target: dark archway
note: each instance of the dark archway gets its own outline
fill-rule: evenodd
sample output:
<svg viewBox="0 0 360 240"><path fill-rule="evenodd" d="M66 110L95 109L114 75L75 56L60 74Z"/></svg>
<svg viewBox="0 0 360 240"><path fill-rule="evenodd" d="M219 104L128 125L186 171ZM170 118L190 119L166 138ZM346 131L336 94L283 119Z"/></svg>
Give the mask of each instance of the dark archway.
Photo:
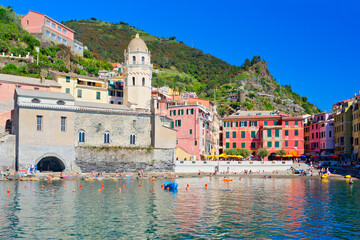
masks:
<svg viewBox="0 0 360 240"><path fill-rule="evenodd" d="M5 129L5 131L10 133L11 135L12 133L12 122L9 118L6 122Z"/></svg>
<svg viewBox="0 0 360 240"><path fill-rule="evenodd" d="M40 172L45 171L61 172L62 171L65 169L65 165L64 164L59 158L51 156L47 157L45 157L40 160L37 165L37 168Z"/></svg>

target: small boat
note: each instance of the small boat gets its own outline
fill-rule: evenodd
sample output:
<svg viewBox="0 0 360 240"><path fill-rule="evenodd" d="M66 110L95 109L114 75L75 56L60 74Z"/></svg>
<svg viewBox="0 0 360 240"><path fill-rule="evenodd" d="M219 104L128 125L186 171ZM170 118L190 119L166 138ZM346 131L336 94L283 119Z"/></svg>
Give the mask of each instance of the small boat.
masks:
<svg viewBox="0 0 360 240"><path fill-rule="evenodd" d="M167 190L167 189L171 190L173 189L177 189L178 185L177 183L173 182L164 182L163 186L164 184L164 189Z"/></svg>
<svg viewBox="0 0 360 240"><path fill-rule="evenodd" d="M150 181L156 181L156 178L151 178Z"/></svg>
<svg viewBox="0 0 360 240"><path fill-rule="evenodd" d="M326 173L322 175L321 178L324 179L325 179L329 176L328 173Z"/></svg>
<svg viewBox="0 0 360 240"><path fill-rule="evenodd" d="M345 178L351 178L351 175L346 175Z"/></svg>
<svg viewBox="0 0 360 240"><path fill-rule="evenodd" d="M232 179L223 179L220 181L227 182L232 182L234 180Z"/></svg>

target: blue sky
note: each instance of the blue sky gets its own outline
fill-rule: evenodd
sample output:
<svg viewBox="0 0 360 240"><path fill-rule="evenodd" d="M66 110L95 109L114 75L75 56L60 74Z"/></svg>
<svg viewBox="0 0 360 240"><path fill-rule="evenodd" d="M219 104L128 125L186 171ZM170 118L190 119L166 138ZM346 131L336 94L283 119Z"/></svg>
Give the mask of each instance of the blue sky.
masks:
<svg viewBox="0 0 360 240"><path fill-rule="evenodd" d="M83 0L71 1L67 0L55 1L1 0L0 4L6 6L11 5L18 14L26 14L29 9L43 13L59 21L74 19L88 19L92 17L106 21L115 22L124 21L155 36L164 37L176 36L178 40L195 47L235 65L241 65L247 57L251 59L254 55L260 55L267 61L270 72L282 84L291 84L293 91L303 96L307 96L309 101L315 104L323 110L331 110L332 103L352 97L360 88L360 80L358 73L360 58L360 1L350 0L341 1L327 0L279 0L195 1L186 0L180 1L103 1Z"/></svg>

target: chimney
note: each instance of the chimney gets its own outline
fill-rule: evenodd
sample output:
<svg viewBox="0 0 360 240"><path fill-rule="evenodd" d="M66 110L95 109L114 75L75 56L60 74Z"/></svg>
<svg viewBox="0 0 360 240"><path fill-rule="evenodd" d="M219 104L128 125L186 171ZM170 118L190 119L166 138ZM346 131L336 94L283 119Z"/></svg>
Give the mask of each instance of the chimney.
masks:
<svg viewBox="0 0 360 240"><path fill-rule="evenodd" d="M45 83L45 77L42 77L41 76L40 81L42 84Z"/></svg>

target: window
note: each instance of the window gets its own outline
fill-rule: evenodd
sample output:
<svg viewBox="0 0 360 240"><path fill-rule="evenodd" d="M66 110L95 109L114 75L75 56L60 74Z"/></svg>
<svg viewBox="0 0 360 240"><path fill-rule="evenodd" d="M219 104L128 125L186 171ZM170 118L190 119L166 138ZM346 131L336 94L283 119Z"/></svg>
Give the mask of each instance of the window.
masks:
<svg viewBox="0 0 360 240"><path fill-rule="evenodd" d="M230 143L227 142L226 144L226 148L229 149L230 147Z"/></svg>
<svg viewBox="0 0 360 240"><path fill-rule="evenodd" d="M56 29L56 24L54 23L52 23L52 28Z"/></svg>
<svg viewBox="0 0 360 240"><path fill-rule="evenodd" d="M78 98L82 98L82 90L80 89L78 89L78 93L77 96Z"/></svg>
<svg viewBox="0 0 360 240"><path fill-rule="evenodd" d="M145 78L142 78L142 86L145 86Z"/></svg>
<svg viewBox="0 0 360 240"><path fill-rule="evenodd" d="M268 129L267 132L267 137L272 137L271 129Z"/></svg>
<svg viewBox="0 0 360 240"><path fill-rule="evenodd" d="M256 143L255 142L251 142L251 147L252 149L256 148Z"/></svg>
<svg viewBox="0 0 360 240"><path fill-rule="evenodd" d="M295 121L295 126L298 126L298 121Z"/></svg>
<svg viewBox="0 0 360 240"><path fill-rule="evenodd" d="M295 141L295 147L298 147L298 141Z"/></svg>
<svg viewBox="0 0 360 240"><path fill-rule="evenodd" d="M175 123L176 128L177 127L181 127L181 120L176 120Z"/></svg>
<svg viewBox="0 0 360 240"><path fill-rule="evenodd" d="M247 122L245 121L241 121L240 123L240 127L246 127L247 126Z"/></svg>
<svg viewBox="0 0 360 240"><path fill-rule="evenodd" d="M79 46L78 51L81 52L82 51L82 47Z"/></svg>
<svg viewBox="0 0 360 240"><path fill-rule="evenodd" d="M81 130L80 132L79 130L79 142L85 142L85 132Z"/></svg>
<svg viewBox="0 0 360 240"><path fill-rule="evenodd" d="M271 141L268 141L267 143L267 147L270 148L272 147L272 145Z"/></svg>
<svg viewBox="0 0 360 240"><path fill-rule="evenodd" d="M256 132L255 131L251 131L251 138L255 138L256 136Z"/></svg>
<svg viewBox="0 0 360 240"><path fill-rule="evenodd" d="M68 44L66 43L68 42L64 39L62 40L64 45Z"/></svg>
<svg viewBox="0 0 360 240"><path fill-rule="evenodd" d="M237 128L239 125L237 121L235 123Z"/></svg>
<svg viewBox="0 0 360 240"><path fill-rule="evenodd" d="M296 130L294 132L296 137L297 135L298 137L298 130ZM318 136L317 135L317 137L318 137Z"/></svg>
<svg viewBox="0 0 360 240"><path fill-rule="evenodd" d="M61 132L66 132L66 117L61 117Z"/></svg>
<svg viewBox="0 0 360 240"><path fill-rule="evenodd" d="M232 135L234 135L231 137L236 138L236 132L234 130Z"/></svg>
<svg viewBox="0 0 360 240"><path fill-rule="evenodd" d="M267 126L268 124L268 122L266 121L264 121L264 126Z"/></svg>
<svg viewBox="0 0 360 240"><path fill-rule="evenodd" d="M136 57L134 56L132 57L133 61L133 64L137 63L136 62Z"/></svg>
<svg viewBox="0 0 360 240"><path fill-rule="evenodd" d="M78 46L77 48L77 45L74 45L74 50L77 50Z"/></svg>
<svg viewBox="0 0 360 240"><path fill-rule="evenodd" d="M54 39L55 41L56 37L55 34L51 34L52 39Z"/></svg>
<svg viewBox="0 0 360 240"><path fill-rule="evenodd" d="M241 138L245 138L245 131L241 131Z"/></svg>
<svg viewBox="0 0 360 240"><path fill-rule="evenodd" d="M232 148L236 148L236 142L233 142L233 144Z"/></svg>
<svg viewBox="0 0 360 240"><path fill-rule="evenodd" d="M226 137L227 139L230 138L230 132L226 132Z"/></svg>
<svg viewBox="0 0 360 240"><path fill-rule="evenodd" d="M62 29L59 25L58 28L57 28L60 33Z"/></svg>
<svg viewBox="0 0 360 240"><path fill-rule="evenodd" d="M332 131L329 131L329 136L331 139L332 135Z"/></svg>
<svg viewBox="0 0 360 240"><path fill-rule="evenodd" d="M67 34L67 30L65 29L63 29L63 34L67 35L65 34Z"/></svg>
<svg viewBox="0 0 360 240"><path fill-rule="evenodd" d="M96 99L99 100L101 99L101 92L96 92Z"/></svg>
<svg viewBox="0 0 360 240"><path fill-rule="evenodd" d="M279 141L275 141L275 148L279 148Z"/></svg>
<svg viewBox="0 0 360 240"><path fill-rule="evenodd" d="M197 141L195 141L195 146L197 146Z"/></svg>
<svg viewBox="0 0 360 240"><path fill-rule="evenodd" d="M66 78L66 82L69 83L70 81L70 77L67 76Z"/></svg>
<svg viewBox="0 0 360 240"><path fill-rule="evenodd" d="M109 143L110 141L110 133L109 132L105 132L104 135L104 143Z"/></svg>
<svg viewBox="0 0 360 240"><path fill-rule="evenodd" d="M241 148L245 149L243 148L245 148L245 143L243 141L241 144Z"/></svg>
<svg viewBox="0 0 360 240"><path fill-rule="evenodd" d="M288 141L285 141L285 147L288 147Z"/></svg>
<svg viewBox="0 0 360 240"><path fill-rule="evenodd" d="M42 131L42 120L43 116L37 115L37 131Z"/></svg>
<svg viewBox="0 0 360 240"><path fill-rule="evenodd" d="M146 63L145 62L145 58L146 57L142 56L142 64Z"/></svg>
<svg viewBox="0 0 360 240"><path fill-rule="evenodd" d="M132 78L133 84L134 87L135 85L135 77Z"/></svg>
<svg viewBox="0 0 360 240"><path fill-rule="evenodd" d="M257 124L257 121L250 121L250 126L253 127L255 126L256 128Z"/></svg>
<svg viewBox="0 0 360 240"><path fill-rule="evenodd" d="M273 124L276 125L277 125L277 121L274 121Z"/></svg>
<svg viewBox="0 0 360 240"><path fill-rule="evenodd" d="M285 130L285 136L288 136L289 135L289 131L287 130Z"/></svg>
<svg viewBox="0 0 360 240"><path fill-rule="evenodd" d="M49 26L50 26L50 21L48 20L46 20L46 25Z"/></svg>
<svg viewBox="0 0 360 240"><path fill-rule="evenodd" d="M192 133L192 129L189 130L190 136Z"/></svg>
<svg viewBox="0 0 360 240"><path fill-rule="evenodd" d="M50 32L48 31L46 31L46 36L50 37Z"/></svg>
<svg viewBox="0 0 360 240"><path fill-rule="evenodd" d="M275 137L279 137L279 129L275 129Z"/></svg>
<svg viewBox="0 0 360 240"><path fill-rule="evenodd" d="M289 124L289 122L287 121L285 121L285 126L288 126Z"/></svg>
<svg viewBox="0 0 360 240"><path fill-rule="evenodd" d="M130 137L130 144L135 144L135 134L131 134Z"/></svg>

